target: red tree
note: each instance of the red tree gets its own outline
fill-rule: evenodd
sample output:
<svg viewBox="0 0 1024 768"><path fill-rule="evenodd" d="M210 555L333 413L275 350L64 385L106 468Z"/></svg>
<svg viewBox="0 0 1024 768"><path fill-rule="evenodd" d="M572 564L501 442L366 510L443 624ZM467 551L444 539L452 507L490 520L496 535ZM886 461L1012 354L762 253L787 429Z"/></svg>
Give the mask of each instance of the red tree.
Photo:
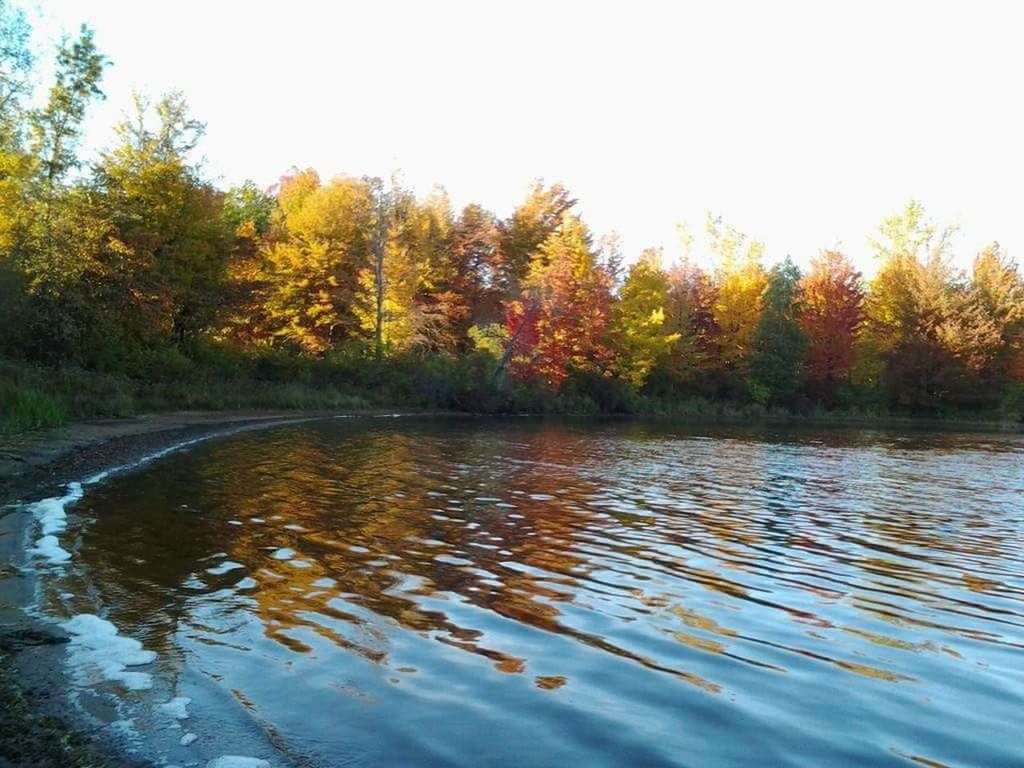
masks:
<svg viewBox="0 0 1024 768"><path fill-rule="evenodd" d="M607 339L611 310L611 278L598 262L585 227L578 218L566 215L560 228L546 239L535 254L520 300L507 303L509 340L506 347L506 358L511 359L513 372L520 379L539 379L558 389L574 371L606 375L614 356Z"/></svg>
<svg viewBox="0 0 1024 768"><path fill-rule="evenodd" d="M812 261L811 268L802 281L801 324L808 341L805 363L808 390L827 405L833 404L837 386L847 380L855 362L855 344L857 332L864 318L864 293L861 283L861 275L853 266L845 255L837 251L824 251Z"/></svg>

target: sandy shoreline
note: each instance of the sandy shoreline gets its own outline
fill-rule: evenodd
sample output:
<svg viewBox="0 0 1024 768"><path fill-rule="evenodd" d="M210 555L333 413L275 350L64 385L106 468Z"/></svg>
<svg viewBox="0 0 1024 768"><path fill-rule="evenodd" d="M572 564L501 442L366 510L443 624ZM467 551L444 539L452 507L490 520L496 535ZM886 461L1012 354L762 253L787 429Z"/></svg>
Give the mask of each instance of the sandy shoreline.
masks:
<svg viewBox="0 0 1024 768"><path fill-rule="evenodd" d="M100 735L86 732L84 723L68 705L63 668L65 635L57 626L33 618L24 610L32 603L36 573L26 565L25 545L34 519L17 505L58 494L66 484L108 470L128 466L162 450L201 439L285 424L349 414L337 412L189 412L77 423L63 428L43 431L0 443L0 702L0 767L97 765L138 766L149 764L129 757ZM370 412L352 415L374 415Z"/></svg>

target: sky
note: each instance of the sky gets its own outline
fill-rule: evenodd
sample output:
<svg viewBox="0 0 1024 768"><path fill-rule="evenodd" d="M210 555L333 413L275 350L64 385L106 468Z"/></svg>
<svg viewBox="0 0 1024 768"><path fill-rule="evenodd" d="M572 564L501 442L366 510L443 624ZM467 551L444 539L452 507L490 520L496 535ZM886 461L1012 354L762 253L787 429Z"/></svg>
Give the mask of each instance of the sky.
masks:
<svg viewBox="0 0 1024 768"><path fill-rule="evenodd" d="M1021 89L1024 49L1017 40L1023 19L1013 2L758 2L538 2L366 1L354 2L187 0L156 3L107 0L26 0L42 46L88 22L112 63L103 82L108 98L89 116L87 149L110 142L111 127L128 108L132 88L151 95L180 88L208 130L201 148L208 172L223 186L249 178L268 186L291 166L316 168L325 179L340 173L388 176L396 168L419 193L442 183L457 206L476 200L504 217L524 197L533 178L565 183L578 199L580 212L596 234L619 232L628 259L647 246L663 246L668 260L679 254L677 223L701 233L706 210L766 244L769 263L789 255L804 266L820 248L841 246L868 275L874 268L867 237L912 196L920 199L937 222L960 225L955 245L961 265L994 239L1024 262L1024 102Z"/></svg>

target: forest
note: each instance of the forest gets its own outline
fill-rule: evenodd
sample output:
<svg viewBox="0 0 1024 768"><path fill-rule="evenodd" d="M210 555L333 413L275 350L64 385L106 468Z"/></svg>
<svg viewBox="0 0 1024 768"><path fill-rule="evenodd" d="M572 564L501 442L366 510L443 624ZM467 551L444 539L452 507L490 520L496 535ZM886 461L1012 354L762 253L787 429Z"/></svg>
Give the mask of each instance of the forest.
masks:
<svg viewBox="0 0 1024 768"><path fill-rule="evenodd" d="M1024 276L997 242L975 255L967 272L954 267L950 228L936 224L916 200L883 220L871 241L878 269L867 281L840 250L822 249L803 272L789 259L767 267L763 245L709 212L701 238L713 260L696 259L695 237L682 233L680 252L669 259L658 249L624 255L615 237L598 237L586 227L570 189L538 181L506 219L474 203L455 211L443 188L418 198L399 178L321 177L313 170L290 169L268 190L251 182L220 190L197 159L204 130L180 92L151 98L140 94L102 152L86 159L80 144L89 107L103 97L103 77L109 63L87 27L61 42L42 85L25 14L0 2L0 430L40 426L79 416L115 415L164 408L350 408L395 405L494 413L526 412L679 414L839 413L928 415L981 414L1019 421L1024 410Z"/></svg>

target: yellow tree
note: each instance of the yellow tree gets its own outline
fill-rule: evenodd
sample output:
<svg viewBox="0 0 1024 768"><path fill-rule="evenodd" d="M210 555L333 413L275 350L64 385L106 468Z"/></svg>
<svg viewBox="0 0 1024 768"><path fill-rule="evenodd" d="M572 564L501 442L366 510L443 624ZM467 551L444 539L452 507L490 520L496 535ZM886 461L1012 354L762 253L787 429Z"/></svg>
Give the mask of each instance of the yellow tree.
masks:
<svg viewBox="0 0 1024 768"><path fill-rule="evenodd" d="M514 210L510 218L501 223L499 244L495 267L494 281L500 293L507 299L516 298L539 247L562 223L564 215L577 204L566 188L558 183L546 188L541 180L534 183L526 200Z"/></svg>
<svg viewBox="0 0 1024 768"><path fill-rule="evenodd" d="M1006 382L1014 379L1023 380L1020 359L1024 344L1024 282L1015 262L1007 256L997 243L993 243L975 258L970 281L956 291L952 309L937 329L938 338L943 345L982 385L976 388L978 397L996 398Z"/></svg>
<svg viewBox="0 0 1024 768"><path fill-rule="evenodd" d="M279 239L268 248L266 262L268 290L266 313L275 335L293 343L309 353L322 354L335 344L361 336L357 303L360 287L356 279L371 261L370 233L373 203L368 185L362 179L339 177L322 187L314 186L315 174L303 173L283 182L279 195L281 214Z"/></svg>
<svg viewBox="0 0 1024 768"><path fill-rule="evenodd" d="M884 220L879 229L879 236L871 241L880 262L866 302L866 318L860 341L854 379L861 386L884 387L896 404L912 408L933 408L948 395L958 377L954 355L948 345L948 332L943 332L955 311L957 299L957 276L951 265L950 238L955 230L949 227L940 229L926 217L923 205L912 199L900 213Z"/></svg>
<svg viewBox="0 0 1024 768"><path fill-rule="evenodd" d="M661 266L661 253L659 249L649 249L644 251L639 260L629 269L613 311L612 331L616 349L616 367L618 375L638 389L642 388L655 365L669 353L682 334L669 328L666 319L666 304L670 287L668 275Z"/></svg>
<svg viewBox="0 0 1024 768"><path fill-rule="evenodd" d="M763 296L767 283L767 274L761 262L764 250L764 244L753 240L748 243L745 235L732 227L723 225L720 218L713 218L709 212L706 221L707 232L712 252L716 260L715 279L717 289L713 309L714 320L718 329L719 360L723 368L745 378L753 348L754 338L761 312Z"/></svg>
<svg viewBox="0 0 1024 768"><path fill-rule="evenodd" d="M448 347L446 319L437 299L445 273L448 243L452 227L452 213L447 194L442 190L437 190L420 203L393 178L387 189L378 178L367 181L375 204L371 225L373 241L373 259L359 274L360 298L356 308L363 333L372 336L376 356L419 349L443 349Z"/></svg>

